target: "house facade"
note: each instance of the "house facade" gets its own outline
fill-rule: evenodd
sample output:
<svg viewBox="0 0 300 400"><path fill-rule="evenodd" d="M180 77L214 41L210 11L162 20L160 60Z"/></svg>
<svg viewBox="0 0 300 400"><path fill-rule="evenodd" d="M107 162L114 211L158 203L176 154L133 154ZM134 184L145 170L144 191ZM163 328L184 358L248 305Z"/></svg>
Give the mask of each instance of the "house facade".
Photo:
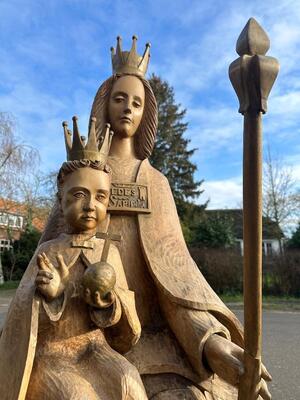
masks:
<svg viewBox="0 0 300 400"><path fill-rule="evenodd" d="M262 243L262 252L263 256L268 257L274 256L280 254L280 250L284 248L284 235L282 231L278 225L273 221L263 216ZM225 218L231 224L232 228L235 238L237 251L242 255L244 254L243 226L243 209L218 209L216 210L205 210L210 216L217 215Z"/></svg>
<svg viewBox="0 0 300 400"><path fill-rule="evenodd" d="M268 257L274 256L280 254L280 245L283 250L284 241L283 239L279 240L274 238L272 239L267 239L263 238L262 243L262 252L263 256ZM245 254L244 253L244 242L242 238L240 239L236 239L236 246L241 255Z"/></svg>
<svg viewBox="0 0 300 400"><path fill-rule="evenodd" d="M14 241L19 239L21 234L25 229L28 222L27 217L28 213L25 205L23 204L4 199L0 199L0 254L5 250L12 248L12 245ZM42 231L44 227L44 222L39 218L34 217L31 222L32 224L37 230Z"/></svg>

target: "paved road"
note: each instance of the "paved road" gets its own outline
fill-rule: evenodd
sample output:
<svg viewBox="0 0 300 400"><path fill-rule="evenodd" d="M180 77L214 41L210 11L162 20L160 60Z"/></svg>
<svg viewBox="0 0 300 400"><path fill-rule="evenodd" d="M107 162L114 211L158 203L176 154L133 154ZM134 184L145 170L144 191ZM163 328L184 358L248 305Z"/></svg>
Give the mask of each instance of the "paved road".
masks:
<svg viewBox="0 0 300 400"><path fill-rule="evenodd" d="M264 335L263 345L264 353L264 360L269 371L273 377L273 381L269 386L273 400L300 400L300 312L294 312L264 311L263 317ZM0 293L0 326L2 325L13 291ZM236 311L237 316L242 320L242 311Z"/></svg>
<svg viewBox="0 0 300 400"><path fill-rule="evenodd" d="M300 312L276 311L264 311L263 316L263 358L266 365L274 380L269 385L269 389L272 395L272 400L300 400ZM242 322L242 311L235 312Z"/></svg>
<svg viewBox="0 0 300 400"><path fill-rule="evenodd" d="M13 295L14 295L15 291L16 290L8 290L6 291L0 291L0 327L2 326L7 310Z"/></svg>

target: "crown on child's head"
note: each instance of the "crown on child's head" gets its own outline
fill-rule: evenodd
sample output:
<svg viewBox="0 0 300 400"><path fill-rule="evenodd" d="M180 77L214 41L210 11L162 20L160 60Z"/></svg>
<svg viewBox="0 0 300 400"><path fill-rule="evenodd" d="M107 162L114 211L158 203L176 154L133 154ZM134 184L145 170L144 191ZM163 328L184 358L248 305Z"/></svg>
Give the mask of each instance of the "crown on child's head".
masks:
<svg viewBox="0 0 300 400"><path fill-rule="evenodd" d="M72 118L73 122L73 141L72 138L72 132L68 129L68 125L66 121L62 123L64 131L65 141L67 156L67 160L69 161L87 159L93 161L99 161L106 165L112 139L113 133L110 129L110 124L106 124L105 131L99 140L97 140L95 126L96 120L95 116L91 118L89 131L87 143L85 137L80 135L77 122L78 118L75 116Z"/></svg>
<svg viewBox="0 0 300 400"><path fill-rule="evenodd" d="M150 43L147 43L143 56L138 55L136 48L137 37L135 36L132 37L132 46L130 51L122 51L122 38L118 35L116 50L112 47L111 50L112 64L113 74L132 74L144 77L146 73L149 61L150 55Z"/></svg>

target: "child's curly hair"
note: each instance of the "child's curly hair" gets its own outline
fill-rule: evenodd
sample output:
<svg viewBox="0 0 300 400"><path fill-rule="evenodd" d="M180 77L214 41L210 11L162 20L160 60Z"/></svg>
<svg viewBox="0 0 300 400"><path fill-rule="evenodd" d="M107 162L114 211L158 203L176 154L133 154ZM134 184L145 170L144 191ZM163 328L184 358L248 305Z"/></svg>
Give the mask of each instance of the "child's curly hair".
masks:
<svg viewBox="0 0 300 400"><path fill-rule="evenodd" d="M60 200L61 196L62 188L66 176L80 168L91 168L97 170L102 171L110 175L111 178L111 170L107 163L105 164L101 161L92 161L87 159L83 159L81 160L76 160L64 162L61 167L58 173L57 180L57 188L58 190L57 195Z"/></svg>

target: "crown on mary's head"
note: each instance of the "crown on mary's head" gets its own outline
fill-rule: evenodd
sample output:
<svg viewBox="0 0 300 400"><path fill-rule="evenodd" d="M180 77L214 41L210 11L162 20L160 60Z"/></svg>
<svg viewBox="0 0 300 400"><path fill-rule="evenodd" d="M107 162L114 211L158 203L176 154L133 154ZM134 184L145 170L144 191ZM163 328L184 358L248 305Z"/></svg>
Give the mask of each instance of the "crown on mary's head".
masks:
<svg viewBox="0 0 300 400"><path fill-rule="evenodd" d="M68 128L68 123L65 121L62 123L64 131L65 141L67 156L68 161L87 159L93 161L99 161L104 164L106 164L111 144L113 133L110 129L110 124L106 124L105 132L98 141L95 128L96 120L95 116L91 118L87 143L85 137L80 135L77 122L78 118L75 116L72 118L73 122L73 141L72 138L72 132Z"/></svg>
<svg viewBox="0 0 300 400"><path fill-rule="evenodd" d="M147 43L143 56L138 55L136 47L137 37L135 36L132 37L132 46L130 51L122 51L122 38L118 35L116 50L111 46L111 50L112 64L113 74L132 74L144 77L146 73L149 61L150 55L150 43Z"/></svg>

